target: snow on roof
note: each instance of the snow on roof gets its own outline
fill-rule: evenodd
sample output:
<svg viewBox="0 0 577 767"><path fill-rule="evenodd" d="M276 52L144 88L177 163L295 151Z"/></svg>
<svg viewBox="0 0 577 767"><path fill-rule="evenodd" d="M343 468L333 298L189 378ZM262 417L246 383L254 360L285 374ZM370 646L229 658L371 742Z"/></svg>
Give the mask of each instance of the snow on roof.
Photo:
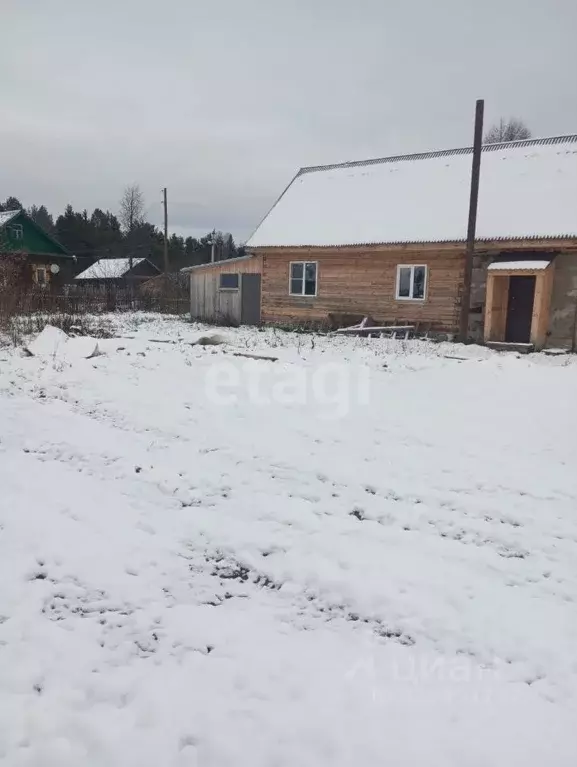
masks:
<svg viewBox="0 0 577 767"><path fill-rule="evenodd" d="M502 261L494 262L488 266L488 269L492 271L520 271L533 270L538 271L546 269L550 265L551 260L515 260L511 261Z"/></svg>
<svg viewBox="0 0 577 767"><path fill-rule="evenodd" d="M114 259L100 259L78 275L76 276L75 280L96 279L117 279L123 277L130 269L130 258L116 258ZM132 258L132 263L133 267L146 260L145 258Z"/></svg>
<svg viewBox="0 0 577 767"><path fill-rule="evenodd" d="M0 212L0 227L2 227L9 222L9 221L20 213L21 213L21 210L12 210L10 211Z"/></svg>
<svg viewBox="0 0 577 767"><path fill-rule="evenodd" d="M460 241L466 240L472 157L471 147L365 161L301 169L247 243L247 247L302 246L336 246L360 244ZM577 236L577 134L545 139L533 139L484 146L482 153L477 230L477 239L505 239L570 237Z"/></svg>
<svg viewBox="0 0 577 767"><path fill-rule="evenodd" d="M225 267L229 264L254 259L253 254L247 254L245 255L227 259L222 259L217 261L204 263L186 267L183 267L180 271L185 273L201 269L220 267Z"/></svg>

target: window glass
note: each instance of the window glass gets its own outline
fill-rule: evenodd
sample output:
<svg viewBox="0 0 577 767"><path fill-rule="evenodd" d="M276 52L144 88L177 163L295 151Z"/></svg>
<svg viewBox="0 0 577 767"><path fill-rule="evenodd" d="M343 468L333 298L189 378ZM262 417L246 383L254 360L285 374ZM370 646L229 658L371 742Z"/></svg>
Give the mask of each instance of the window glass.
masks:
<svg viewBox="0 0 577 767"><path fill-rule="evenodd" d="M239 277L238 273L221 273L220 278L220 289L238 289L239 285Z"/></svg>
<svg viewBox="0 0 577 767"><path fill-rule="evenodd" d="M425 288L425 280L426 268L423 266L414 266L413 292L412 297L416 299L420 299L424 298Z"/></svg>
<svg viewBox="0 0 577 767"><path fill-rule="evenodd" d="M304 291L306 295L316 295L316 263L307 263L305 269L305 291Z"/></svg>
<svg viewBox="0 0 577 767"><path fill-rule="evenodd" d="M291 278L296 279L302 279L303 275L303 269L304 265L301 261L297 263L291 263Z"/></svg>
<svg viewBox="0 0 577 767"><path fill-rule="evenodd" d="M302 294L302 279L292 279L290 283L290 293L293 294Z"/></svg>
<svg viewBox="0 0 577 767"><path fill-rule="evenodd" d="M411 268L399 268L398 289L398 296L408 298L410 297Z"/></svg>

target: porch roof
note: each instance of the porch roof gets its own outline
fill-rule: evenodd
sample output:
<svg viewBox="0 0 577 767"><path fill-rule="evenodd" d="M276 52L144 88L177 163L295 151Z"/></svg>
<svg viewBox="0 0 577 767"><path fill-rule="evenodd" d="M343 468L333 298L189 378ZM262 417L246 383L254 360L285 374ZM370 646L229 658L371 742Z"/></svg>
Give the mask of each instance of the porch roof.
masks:
<svg viewBox="0 0 577 767"><path fill-rule="evenodd" d="M546 269L551 263L552 259L543 259L539 260L518 260L496 261L492 263L488 266L488 270L497 272L502 271L541 271Z"/></svg>

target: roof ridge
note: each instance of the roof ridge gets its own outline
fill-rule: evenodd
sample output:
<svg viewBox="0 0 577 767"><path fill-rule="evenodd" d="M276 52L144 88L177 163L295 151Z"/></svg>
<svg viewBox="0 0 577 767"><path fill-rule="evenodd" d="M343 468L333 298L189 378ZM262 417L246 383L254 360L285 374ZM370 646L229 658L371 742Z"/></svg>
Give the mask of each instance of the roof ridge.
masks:
<svg viewBox="0 0 577 767"><path fill-rule="evenodd" d="M306 173L341 168L349 168L403 161L428 159L472 153L473 148L469 146L450 149L445 149L399 155L356 161L352 161L323 165L302 167L296 177ZM577 143L577 134L564 134L556 136L523 139L503 142L483 144L482 151L493 151L504 148L514 148L528 146L548 145L562 143Z"/></svg>

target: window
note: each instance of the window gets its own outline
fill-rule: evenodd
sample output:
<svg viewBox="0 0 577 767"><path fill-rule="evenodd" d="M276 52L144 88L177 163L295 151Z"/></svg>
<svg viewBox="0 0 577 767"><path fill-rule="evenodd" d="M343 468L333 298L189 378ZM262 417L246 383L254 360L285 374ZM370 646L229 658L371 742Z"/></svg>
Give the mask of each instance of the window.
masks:
<svg viewBox="0 0 577 767"><path fill-rule="evenodd" d="M21 224L14 224L9 227L11 237L16 240L23 240L23 228Z"/></svg>
<svg viewBox="0 0 577 767"><path fill-rule="evenodd" d="M35 267L34 278L36 283L41 286L45 286L47 283L47 275L45 267Z"/></svg>
<svg viewBox="0 0 577 767"><path fill-rule="evenodd" d="M235 290L239 288L239 273L220 273L220 290Z"/></svg>
<svg viewBox="0 0 577 767"><path fill-rule="evenodd" d="M317 262L291 262L290 267L290 280L289 293L293 295L316 296L317 292Z"/></svg>
<svg viewBox="0 0 577 767"><path fill-rule="evenodd" d="M424 300L426 295L427 269L425 265L414 265L409 266L399 265L397 269L396 300Z"/></svg>

